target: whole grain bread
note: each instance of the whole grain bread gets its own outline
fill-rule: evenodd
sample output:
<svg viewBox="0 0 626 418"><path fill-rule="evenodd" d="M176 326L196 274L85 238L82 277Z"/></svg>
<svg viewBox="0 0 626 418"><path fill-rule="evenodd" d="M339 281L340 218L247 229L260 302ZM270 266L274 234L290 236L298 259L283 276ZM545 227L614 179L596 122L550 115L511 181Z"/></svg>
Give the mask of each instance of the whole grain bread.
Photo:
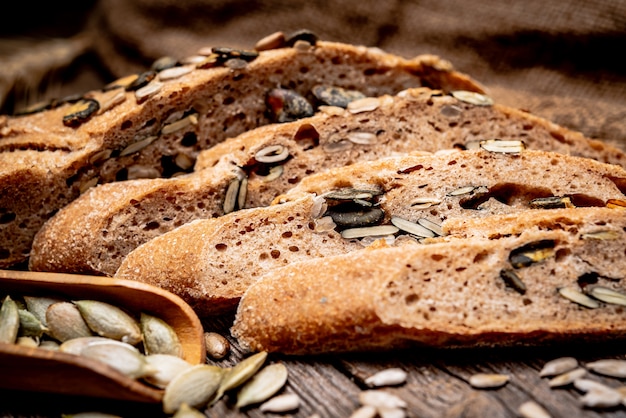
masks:
<svg viewBox="0 0 626 418"><path fill-rule="evenodd" d="M352 101L348 109L323 105L317 115L287 123L266 125L226 140L200 153L193 173L169 179L148 179L113 183L93 188L70 204L47 222L35 238L31 254L31 268L97 274L112 275L129 252L143 243L194 219L217 217L237 208L268 206L276 196L289 190L304 177L330 168L416 150L430 151L477 146L481 140L496 138L523 141L525 147L587 157L620 165L626 164L626 156L622 151L522 111L491 103L488 97L457 90L449 94L426 88L415 88L402 91L398 95ZM225 203L227 191L236 187L242 202ZM340 97L346 93L331 86L319 86L321 93L333 92Z"/></svg>
<svg viewBox="0 0 626 418"><path fill-rule="evenodd" d="M623 319L626 300L623 253L626 242L626 211L605 208L576 208L526 212L524 227L514 218L497 216L472 222L490 231L499 231L500 235L488 238L482 236L454 239L446 242L400 248L378 248L296 263L271 271L252 284L241 299L231 332L244 348L297 355L348 351L387 350L417 345L435 347L533 345L555 342L624 338L626 323ZM523 264L521 254L528 256Z"/></svg>
<svg viewBox="0 0 626 418"><path fill-rule="evenodd" d="M626 204L623 188L626 171L618 166L552 152L527 150L518 155L475 150L424 156L409 156L359 163L307 177L297 192L284 194L272 206L244 209L217 218L193 221L142 244L125 257L114 277L146 282L166 289L182 297L202 316L233 310L246 289L264 273L294 262L360 250L382 237L392 245L401 246L417 244L422 240L443 234L440 223L449 218L486 218L497 214L518 213L531 209L564 206L600 206ZM54 254L42 248L42 254Z"/></svg>
<svg viewBox="0 0 626 418"><path fill-rule="evenodd" d="M25 261L28 257L33 237L45 220L93 185L135 178L167 177L192 171L196 156L201 150L255 127L288 117L303 117L312 111L298 97L312 98L310 91L316 84L329 84L357 90L366 95L392 94L409 87L430 86L448 91L460 89L483 92L483 88L467 76L454 71L450 63L431 55L422 55L410 60L375 49L339 43L318 41L313 35L305 33L303 37L272 44L264 43L262 52L214 48L206 49L198 55L178 60L160 61L150 70L115 81L101 90L87 92L80 97L70 97L36 105L25 111L25 115L0 118L0 269ZM276 88L288 89L279 91L286 103L272 102L274 113L267 111L266 95Z"/></svg>

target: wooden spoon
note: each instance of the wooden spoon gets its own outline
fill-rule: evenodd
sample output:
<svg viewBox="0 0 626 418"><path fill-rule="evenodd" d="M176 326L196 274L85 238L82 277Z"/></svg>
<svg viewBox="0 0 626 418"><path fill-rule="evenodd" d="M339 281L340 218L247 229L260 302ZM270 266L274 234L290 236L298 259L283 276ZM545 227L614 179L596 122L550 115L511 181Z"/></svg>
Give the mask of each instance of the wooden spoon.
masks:
<svg viewBox="0 0 626 418"><path fill-rule="evenodd" d="M0 270L0 294L8 294L15 298L21 295L30 295L66 297L70 300L83 299L101 300L136 313L143 312L159 317L173 327L183 347L184 359L193 364L205 363L205 350L202 324L190 306L176 295L154 286L133 281L94 276L53 273ZM80 356L37 348L25 347L12 344L0 343L0 387L7 389L89 396L150 403L158 403L162 401L163 391L126 376L106 364Z"/></svg>

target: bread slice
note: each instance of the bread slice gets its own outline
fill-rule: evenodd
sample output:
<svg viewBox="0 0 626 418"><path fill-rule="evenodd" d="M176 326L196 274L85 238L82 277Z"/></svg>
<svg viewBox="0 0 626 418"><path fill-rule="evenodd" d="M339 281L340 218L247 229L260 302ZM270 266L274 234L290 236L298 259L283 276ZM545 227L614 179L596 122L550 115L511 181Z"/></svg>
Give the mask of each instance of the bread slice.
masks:
<svg viewBox="0 0 626 418"><path fill-rule="evenodd" d="M399 248L380 248L294 263L268 273L251 285L241 300L231 332L244 348L297 355L336 352L396 349L415 345L436 347L499 346L585 340L593 341L623 338L626 332L626 323L623 319L626 301L626 282L624 278L624 250L626 243L626 211L605 208L577 208L526 212L524 228L514 218L498 216L475 221L486 229L500 232L499 237L470 236L446 242ZM521 254L527 254L527 263L521 263Z"/></svg>
<svg viewBox="0 0 626 418"><path fill-rule="evenodd" d="M44 221L91 186L127 179L165 177L192 171L197 153L223 140L263 124L311 115L313 109L311 89L320 83L356 90L369 97L395 93L409 87L429 86L446 90L469 90L482 92L483 88L467 76L454 71L449 63L431 55L422 55L412 59L405 59L373 48L321 41L308 37L281 48L258 52L216 48L201 52L209 55L189 57L165 66L161 60L152 70L113 82L101 90L36 106L27 111L32 114L0 118L0 269L27 260L33 237Z"/></svg>
<svg viewBox="0 0 626 418"><path fill-rule="evenodd" d="M114 277L146 282L166 289L182 297L202 316L221 313L233 309L245 290L264 273L298 261L360 250L382 237L397 246L416 244L424 237L435 237L443 233L440 229L442 221L449 218L484 218L495 214L518 213L529 209L534 201L537 207L551 207L557 205L604 206L609 202L621 202L626 198L618 186L626 180L626 171L618 166L556 153L528 150L516 155L474 150L426 156L398 157L356 164L307 177L305 185L313 191L301 190L297 195L285 194L284 203L232 212L219 218L193 221L153 239L138 247L123 260ZM57 254L43 250L41 254Z"/></svg>
<svg viewBox="0 0 626 418"><path fill-rule="evenodd" d="M235 208L268 206L275 197L294 187L303 177L331 168L417 150L433 152L454 147L465 148L476 146L482 140L494 138L523 141L525 147L588 157L621 165L626 163L626 155L622 151L524 112L498 105L491 105L488 97L458 91L448 95L428 88L407 89L395 96L386 95L355 102L350 108L324 107L315 116L288 123L267 125L246 132L199 153L195 173L166 180L156 179L112 183L92 189L50 220L34 240L30 268L112 275L127 254L141 244L176 227L195 219L217 217ZM232 187L241 189L242 203L233 203L225 209L225 196ZM360 103L370 104L369 111L357 111Z"/></svg>

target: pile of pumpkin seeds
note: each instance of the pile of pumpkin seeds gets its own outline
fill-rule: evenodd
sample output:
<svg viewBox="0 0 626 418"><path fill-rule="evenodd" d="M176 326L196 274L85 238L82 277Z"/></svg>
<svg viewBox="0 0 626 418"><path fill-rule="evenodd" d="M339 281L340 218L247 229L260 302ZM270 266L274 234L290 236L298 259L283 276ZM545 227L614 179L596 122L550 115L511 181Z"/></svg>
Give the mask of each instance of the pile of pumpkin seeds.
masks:
<svg viewBox="0 0 626 418"><path fill-rule="evenodd" d="M286 384L288 372L284 364L274 363L264 366L268 352L260 352L250 356L232 367L223 367L206 364L192 365L183 359L182 346L174 330L162 319L141 311L137 318L117 306L97 300L68 300L60 297L26 296L17 297L8 295L3 300L0 309L0 342L50 350L87 357L105 363L127 376L164 390L163 403L163 412L180 416L193 416L195 409L216 404L227 392L236 391L236 408L242 408L259 403L263 411L283 412L296 409L299 405L299 398L294 394L286 394L270 400ZM205 332L204 337L208 356L214 359L222 359L229 353L230 347L227 339L215 332Z"/></svg>
<svg viewBox="0 0 626 418"><path fill-rule="evenodd" d="M300 403L299 397L294 394L287 393L274 397L286 383L288 376L287 368L283 363L277 362L265 365L268 353L264 351L251 355L232 367L224 367L206 364L200 364L187 368L174 377L165 388L163 400L163 411L168 414L176 413L176 416L182 415L182 410L196 410L214 405L228 392L234 393L236 397L235 407L239 409L260 404L259 408L263 411L274 412L285 412L297 409Z"/></svg>
<svg viewBox="0 0 626 418"><path fill-rule="evenodd" d="M0 342L78 355L96 360L104 363L133 379L140 379L158 388L163 388L174 368L188 364L183 358L182 346L173 328L162 319L146 312L140 312L138 318L116 305L101 301L85 299L69 300L62 297L33 296L29 295L17 296L5 295L0 310Z"/></svg>

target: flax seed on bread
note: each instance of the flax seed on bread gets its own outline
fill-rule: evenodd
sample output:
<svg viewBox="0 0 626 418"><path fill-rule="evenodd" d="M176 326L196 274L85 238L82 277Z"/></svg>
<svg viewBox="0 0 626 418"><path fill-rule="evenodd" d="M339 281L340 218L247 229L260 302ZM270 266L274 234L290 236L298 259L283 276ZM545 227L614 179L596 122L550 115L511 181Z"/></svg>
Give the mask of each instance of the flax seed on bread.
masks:
<svg viewBox="0 0 626 418"><path fill-rule="evenodd" d="M619 166L556 153L527 150L519 154L506 154L472 150L425 156L391 157L387 159L359 163L309 176L297 188L277 199L276 203L268 207L250 208L230 213L219 218L193 221L140 245L123 260L114 277L146 282L166 289L182 297L202 316L215 314L234 309L243 292L264 273L294 262L361 250L371 241L382 236L394 245L411 245L426 237L437 237L443 220L456 217L485 218L497 214L518 213L530 210L534 203L546 198L558 197L564 206L604 206L612 199L622 201L626 171Z"/></svg>
<svg viewBox="0 0 626 418"><path fill-rule="evenodd" d="M329 84L357 89L366 95L392 94L406 88L425 85L446 90L461 89L483 91L482 87L467 76L454 71L449 63L429 54L406 59L366 47L320 41L313 45L300 43L298 47L284 47L259 53L221 48L206 56L182 58L171 68L160 67L113 82L102 90L86 92L82 97L65 98L28 109L29 114L2 118L0 124L0 267L8 267L26 260L35 234L46 220L93 185L135 178L169 177L178 173L191 171L199 151L254 127L274 121L266 109L265 99L267 92L280 86L309 97L311 88L318 84Z"/></svg>
<svg viewBox="0 0 626 418"><path fill-rule="evenodd" d="M348 351L387 350L417 345L433 347L531 345L560 341L593 341L599 339L625 338L624 306L589 296L599 289L616 292L626 301L626 285L624 276L623 251L626 241L626 211L606 208L545 209L528 213L523 229L515 219L496 216L471 222L501 234L491 239L480 236L424 245L399 248L377 248L295 263L268 273L251 284L241 300L231 332L244 348L297 355ZM525 265L514 267L513 255L538 243L549 244L549 252ZM525 286L523 291L504 280L502 271L512 272ZM569 289L589 304L585 306L564 296L563 288Z"/></svg>
<svg viewBox="0 0 626 418"><path fill-rule="evenodd" d="M626 159L622 151L524 112L496 104L491 106L487 97L479 96L483 104L468 103L460 91L449 94L426 88L415 88L402 91L396 96L385 95L375 99L368 98L366 103L376 102L369 111L355 112L360 106L358 100L348 109L337 107L324 107L314 116L292 122L262 126L226 140L200 153L193 173L170 179L149 179L108 184L94 188L77 199L48 221L35 238L31 255L31 268L49 270L112 275L127 254L142 243L195 219L218 217L225 213L225 196L236 182L244 199L230 209L266 206L276 197L293 187L304 177L330 168L416 150L432 152L443 149L471 147L481 140L493 138L522 141L527 149L538 149L591 158L620 165L626 163ZM333 87L321 86L321 92L339 95Z"/></svg>

